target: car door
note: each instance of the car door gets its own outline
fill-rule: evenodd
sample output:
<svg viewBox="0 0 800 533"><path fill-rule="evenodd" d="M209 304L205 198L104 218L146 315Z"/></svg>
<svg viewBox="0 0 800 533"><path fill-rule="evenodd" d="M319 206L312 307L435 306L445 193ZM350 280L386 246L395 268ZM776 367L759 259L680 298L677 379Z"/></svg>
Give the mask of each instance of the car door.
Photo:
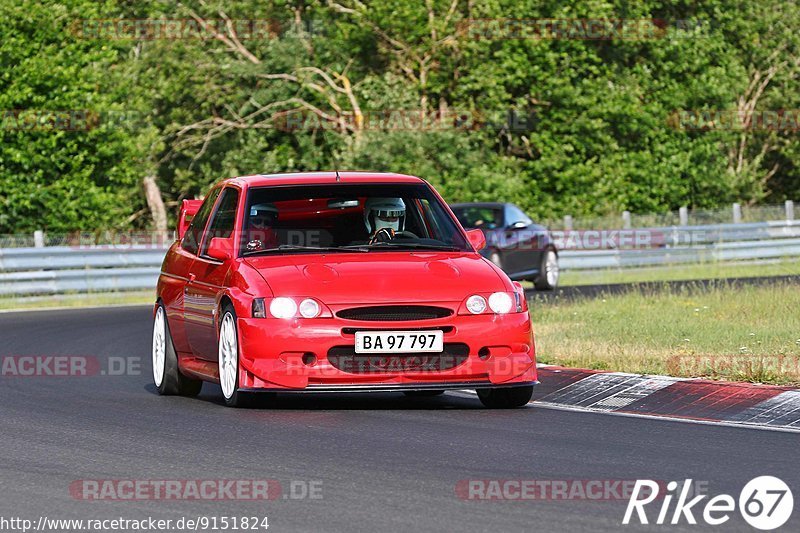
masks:
<svg viewBox="0 0 800 533"><path fill-rule="evenodd" d="M190 346L196 357L211 361L217 361L217 303L224 289L225 280L232 263L211 258L207 254L211 239L215 237L229 239L233 237L240 194L239 188L229 186L222 191L202 239L199 252L192 268L193 277L187 285L187 307L191 304L192 314L191 324L187 320L187 333Z"/></svg>
<svg viewBox="0 0 800 533"><path fill-rule="evenodd" d="M181 351L191 352L192 348L189 342L189 333L199 319L197 309L190 290L190 285L196 277L195 265L206 226L220 192L219 188L215 188L208 194L203 203L195 215L181 242L181 261L185 266L185 277L182 292L182 325L185 347Z"/></svg>
<svg viewBox="0 0 800 533"><path fill-rule="evenodd" d="M167 308L167 314L174 345L177 352L188 353L192 351L188 342L186 325L187 321L186 298L188 284L194 275L192 270L199 248L199 244L210 213L218 195L219 191L215 188L209 194L194 216L179 245L174 247L168 256L169 263L166 267L170 296L163 298L172 302Z"/></svg>
<svg viewBox="0 0 800 533"><path fill-rule="evenodd" d="M160 294L165 305L167 320L174 347L177 352L185 353L190 352L185 328L184 309L185 288L189 280L190 271L195 258L194 252L184 248L185 244L182 240L168 252L165 263L162 269Z"/></svg>
<svg viewBox="0 0 800 533"><path fill-rule="evenodd" d="M507 204L505 210L503 236L503 268L507 273L517 275L531 272L539 267L537 244L536 232L531 227L533 223L522 210L512 204Z"/></svg>

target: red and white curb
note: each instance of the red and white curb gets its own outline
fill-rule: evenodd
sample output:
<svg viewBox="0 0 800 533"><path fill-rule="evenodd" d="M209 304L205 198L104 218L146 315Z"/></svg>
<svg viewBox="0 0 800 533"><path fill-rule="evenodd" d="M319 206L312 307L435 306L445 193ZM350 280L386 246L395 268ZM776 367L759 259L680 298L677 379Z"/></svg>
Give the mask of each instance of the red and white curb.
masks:
<svg viewBox="0 0 800 533"><path fill-rule="evenodd" d="M540 384L534 391L533 406L627 416L669 419L690 422L795 432L800 432L800 390L784 387L734 382L727 382L585 370L543 365L538 368Z"/></svg>

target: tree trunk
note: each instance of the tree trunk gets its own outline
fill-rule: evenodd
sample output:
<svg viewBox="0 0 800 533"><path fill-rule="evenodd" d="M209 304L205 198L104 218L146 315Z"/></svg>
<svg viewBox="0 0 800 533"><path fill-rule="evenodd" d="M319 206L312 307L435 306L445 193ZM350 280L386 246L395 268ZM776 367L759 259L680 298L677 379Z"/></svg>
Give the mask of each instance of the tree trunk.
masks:
<svg viewBox="0 0 800 533"><path fill-rule="evenodd" d="M163 201L160 189L156 182L155 176L146 176L142 182L147 204L151 214L155 231L158 239L163 242L166 242L167 232L167 215L165 205Z"/></svg>

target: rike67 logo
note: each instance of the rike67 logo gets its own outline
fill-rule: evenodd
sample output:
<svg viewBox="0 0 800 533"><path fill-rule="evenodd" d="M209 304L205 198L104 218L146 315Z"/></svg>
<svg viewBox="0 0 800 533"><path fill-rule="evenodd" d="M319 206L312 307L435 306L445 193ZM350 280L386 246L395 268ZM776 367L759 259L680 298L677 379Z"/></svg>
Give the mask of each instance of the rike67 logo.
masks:
<svg viewBox="0 0 800 533"><path fill-rule="evenodd" d="M725 524L737 508L737 502L732 495L723 494L713 497L701 504L708 495L699 495L689 499L693 480L687 479L679 490L679 483L673 480L666 485L666 494L659 494L659 489L664 485L651 480L637 480L630 498L622 523L628 525L634 517L642 524L650 524L645 507L659 499L661 504L655 523L660 525L685 523L694 525L698 523L695 513L699 515L706 524L714 526ZM781 479L771 476L761 476L752 480L745 485L738 497L738 511L749 525L757 529L767 531L780 527L788 521L793 511L793 496L791 490ZM677 500L673 509L671 504L677 495Z"/></svg>

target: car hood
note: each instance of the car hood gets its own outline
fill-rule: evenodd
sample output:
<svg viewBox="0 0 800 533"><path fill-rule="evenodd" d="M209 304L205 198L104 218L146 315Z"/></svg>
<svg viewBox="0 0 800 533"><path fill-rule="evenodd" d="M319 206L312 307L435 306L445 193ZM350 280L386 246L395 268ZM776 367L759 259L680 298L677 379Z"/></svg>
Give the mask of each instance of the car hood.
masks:
<svg viewBox="0 0 800 533"><path fill-rule="evenodd" d="M472 293L510 290L507 283L486 260L475 253L460 254L429 252L373 252L364 253L300 254L249 257L244 260L263 276L275 296L313 296L328 304L340 304L436 301L462 301Z"/></svg>

